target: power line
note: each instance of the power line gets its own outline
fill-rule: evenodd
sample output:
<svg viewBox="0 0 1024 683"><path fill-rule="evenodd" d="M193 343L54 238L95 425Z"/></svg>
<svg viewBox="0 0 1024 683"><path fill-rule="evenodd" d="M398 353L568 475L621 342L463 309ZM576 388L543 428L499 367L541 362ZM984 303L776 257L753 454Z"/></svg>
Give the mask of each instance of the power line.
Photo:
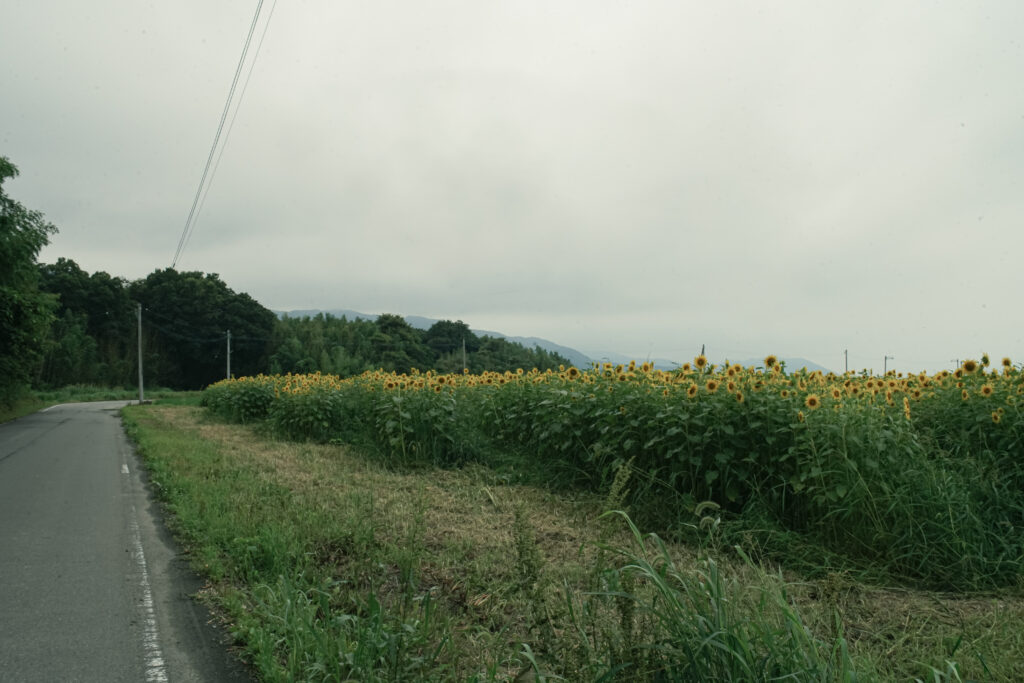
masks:
<svg viewBox="0 0 1024 683"><path fill-rule="evenodd" d="M259 57L264 40L275 10L277 0L274 0L268 15L253 57L250 63L248 72L224 138L224 143L220 147L213 169L200 202L193 221L193 227L201 214L214 179L218 170L233 129L234 124L243 101L254 69L255 64ZM190 230L181 251L187 246L193 231Z"/></svg>
<svg viewBox="0 0 1024 683"><path fill-rule="evenodd" d="M244 63L257 23L263 2L263 0L259 0L256 9L229 92L227 100L219 122L213 143L210 150L203 174L194 199L174 256L171 267L174 268L184 248L194 224L194 219L199 201L222 133Z"/></svg>

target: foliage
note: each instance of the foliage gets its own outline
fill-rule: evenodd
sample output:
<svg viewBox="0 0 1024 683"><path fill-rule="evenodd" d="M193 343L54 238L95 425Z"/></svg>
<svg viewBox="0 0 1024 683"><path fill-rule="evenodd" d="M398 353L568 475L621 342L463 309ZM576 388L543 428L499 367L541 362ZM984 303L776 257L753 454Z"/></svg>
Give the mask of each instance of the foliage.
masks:
<svg viewBox="0 0 1024 683"><path fill-rule="evenodd" d="M679 529L699 501L712 501L747 529L752 521L774 532L759 535L759 549L772 556L788 555L789 534L798 534L822 550L810 563L875 569L907 581L939 586L972 587L1013 584L1021 577L1024 530L1020 445L1024 419L1018 400L1024 389L1020 372L875 378L728 367L713 371L695 364L669 374L646 364L578 370L459 374L369 372L349 380L317 374L258 377L222 383L209 389L211 408L236 421L232 406L259 385L276 396L267 413L274 432L290 438L367 443L389 461L415 465L487 462L492 453L515 449L533 459L555 485L605 490L626 462L634 475L627 502L644 523L665 530ZM961 412L958 422L948 419L953 409Z"/></svg>
<svg viewBox="0 0 1024 683"><path fill-rule="evenodd" d="M275 327L269 364L271 374L302 374L319 373L351 377L376 368L408 374L415 370L448 373L461 372L466 366L473 372L514 370L518 367L536 367L542 370L553 369L569 361L538 347L531 348L500 338L476 336L463 321L440 320L424 331L414 328L398 315L383 314L374 321L319 314L299 318L283 317ZM463 342L465 342L465 366L463 354Z"/></svg>
<svg viewBox="0 0 1024 683"><path fill-rule="evenodd" d="M147 380L178 389L200 389L224 376L226 371L226 330L232 333L232 374L254 374L267 366L267 346L275 325L275 315L246 294L233 292L217 275L164 269L155 271L145 278L128 285L129 296L144 306L144 329L147 333L144 351Z"/></svg>
<svg viewBox="0 0 1024 683"><path fill-rule="evenodd" d="M52 319L53 299L38 290L38 277L35 264L38 253L56 230L39 212L26 209L18 202L7 196L3 189L3 182L18 175L18 169L5 157L0 157L0 404L11 404L34 379L43 358L42 351L48 328Z"/></svg>
<svg viewBox="0 0 1024 683"><path fill-rule="evenodd" d="M84 383L105 384L111 386L126 386L136 380L137 354L135 308L129 297L126 282L101 271L89 275L72 260L60 258L53 264L39 264L40 289L57 296L56 320L50 330L40 382L42 386L57 386Z"/></svg>

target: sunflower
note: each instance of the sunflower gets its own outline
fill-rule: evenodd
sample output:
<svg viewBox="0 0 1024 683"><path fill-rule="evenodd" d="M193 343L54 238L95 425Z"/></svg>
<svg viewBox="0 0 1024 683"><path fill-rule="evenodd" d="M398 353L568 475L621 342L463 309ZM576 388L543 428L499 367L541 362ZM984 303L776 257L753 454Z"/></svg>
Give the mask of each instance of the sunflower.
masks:
<svg viewBox="0 0 1024 683"><path fill-rule="evenodd" d="M697 369L702 370L708 365L708 359L702 354L694 358L694 365Z"/></svg>
<svg viewBox="0 0 1024 683"><path fill-rule="evenodd" d="M571 366L567 371L567 375L570 380L574 380L578 378L580 374L580 372L575 366Z"/></svg>
<svg viewBox="0 0 1024 683"><path fill-rule="evenodd" d="M797 416L798 421L802 423L805 421L805 416L803 412L804 411L798 411Z"/></svg>
<svg viewBox="0 0 1024 683"><path fill-rule="evenodd" d="M1003 367L1008 369L1012 367L1012 362L1010 358L1008 357L1004 357L1001 362L1001 363Z"/></svg>
<svg viewBox="0 0 1024 683"><path fill-rule="evenodd" d="M715 393L719 387L719 381L711 379L707 381L705 386L707 391L710 393Z"/></svg>
<svg viewBox="0 0 1024 683"><path fill-rule="evenodd" d="M775 355L771 354L764 358L764 364L765 368L771 369L778 364L778 359Z"/></svg>
<svg viewBox="0 0 1024 683"><path fill-rule="evenodd" d="M736 391L734 395L737 402L742 404L743 403L745 399L744 394L740 391Z"/></svg>
<svg viewBox="0 0 1024 683"><path fill-rule="evenodd" d="M821 401L818 395L814 394L808 394L805 400L805 406L812 410L815 410L820 407Z"/></svg>
<svg viewBox="0 0 1024 683"><path fill-rule="evenodd" d="M992 420L994 424L999 424L1001 420L1001 415L998 411L993 411L991 415Z"/></svg>
<svg viewBox="0 0 1024 683"><path fill-rule="evenodd" d="M698 385L691 383L688 387L686 392L688 397L692 398L697 395L698 391Z"/></svg>
<svg viewBox="0 0 1024 683"><path fill-rule="evenodd" d="M993 385L989 384L984 384L980 390L981 395L988 397L992 395L994 391Z"/></svg>
<svg viewBox="0 0 1024 683"><path fill-rule="evenodd" d="M685 363L681 366L681 371L685 373L687 373L692 371L692 367L689 362Z"/></svg>
<svg viewBox="0 0 1024 683"><path fill-rule="evenodd" d="M780 396L783 398L788 398L790 394L789 390L784 389L780 391Z"/></svg>
<svg viewBox="0 0 1024 683"><path fill-rule="evenodd" d="M735 393L737 389L737 384L733 381L729 381L727 384L727 390L731 393Z"/></svg>
<svg viewBox="0 0 1024 683"><path fill-rule="evenodd" d="M967 390L963 389L961 392L961 396L963 401L965 401L969 400L969 394Z"/></svg>
<svg viewBox="0 0 1024 683"><path fill-rule="evenodd" d="M990 365L990 359L987 353L983 353L981 357L981 363L983 367L989 367Z"/></svg>
<svg viewBox="0 0 1024 683"><path fill-rule="evenodd" d="M831 391L832 398L837 400L841 398L841 391L837 388L833 387Z"/></svg>
<svg viewBox="0 0 1024 683"><path fill-rule="evenodd" d="M979 366L978 362L972 359L969 359L964 361L961 367L964 373L968 374L972 374L978 370Z"/></svg>

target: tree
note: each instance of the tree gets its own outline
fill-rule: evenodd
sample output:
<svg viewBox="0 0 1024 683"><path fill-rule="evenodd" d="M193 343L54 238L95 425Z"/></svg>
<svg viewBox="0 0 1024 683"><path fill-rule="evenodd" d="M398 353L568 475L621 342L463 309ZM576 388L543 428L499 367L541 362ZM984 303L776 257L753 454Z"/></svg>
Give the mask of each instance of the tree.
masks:
<svg viewBox="0 0 1024 683"><path fill-rule="evenodd" d="M59 258L56 264L39 264L39 288L58 297L56 314L58 321L51 328L42 377L43 383L55 386L87 382L113 386L127 386L135 380L137 363L135 328L136 323L135 308L129 297L125 280L100 271L89 275L71 259ZM83 345L70 342L80 332L90 340Z"/></svg>
<svg viewBox="0 0 1024 683"><path fill-rule="evenodd" d="M268 363L267 349L275 324L276 316L245 293L235 293L217 275L198 272L180 272L170 268L152 272L146 279L133 282L128 289L131 297L143 305L144 332L147 339L144 359L150 383L179 389L198 389L225 377L226 366L226 330L232 331L232 374L242 376L266 371Z"/></svg>
<svg viewBox="0 0 1024 683"><path fill-rule="evenodd" d="M424 338L425 342L439 355L449 354L457 351L461 352L464 344L467 353L472 353L478 350L480 346L480 341L476 334L472 332L468 325L461 321L453 322L449 320L440 320L433 324L425 333Z"/></svg>
<svg viewBox="0 0 1024 683"><path fill-rule="evenodd" d="M18 175L18 169L5 157L0 157L0 403L10 403L28 386L37 373L43 358L42 350L53 315L54 304L53 297L39 291L36 261L39 252L56 230L53 225L45 221L41 213L27 209L4 193L3 182Z"/></svg>
<svg viewBox="0 0 1024 683"><path fill-rule="evenodd" d="M370 340L380 364L385 369L401 373L408 373L414 367L423 369L431 366L435 356L423 342L421 332L412 327L403 317L393 314L381 314L375 322L377 329Z"/></svg>

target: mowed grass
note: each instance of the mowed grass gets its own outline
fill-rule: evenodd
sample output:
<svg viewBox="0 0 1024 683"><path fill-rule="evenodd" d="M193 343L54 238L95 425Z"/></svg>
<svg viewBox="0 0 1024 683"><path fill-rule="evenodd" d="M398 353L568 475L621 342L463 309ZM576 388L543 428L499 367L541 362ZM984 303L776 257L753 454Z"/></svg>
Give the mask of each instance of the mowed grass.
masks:
<svg viewBox="0 0 1024 683"><path fill-rule="evenodd" d="M604 513L621 507L630 482L621 477L604 495L559 492L521 483L512 464L498 472L475 464L459 469L388 470L350 447L277 442L252 427L213 423L194 407L153 405L127 408L124 420L150 470L151 485L167 506L170 523L196 568L210 581L202 596L223 615L248 658L265 680L772 680L789 672L794 680L1024 680L1024 600L1018 587L969 596L865 585L846 573L810 580L779 567L759 566L723 543L715 507L704 507L693 521L693 544L673 545L633 530L625 515Z"/></svg>

